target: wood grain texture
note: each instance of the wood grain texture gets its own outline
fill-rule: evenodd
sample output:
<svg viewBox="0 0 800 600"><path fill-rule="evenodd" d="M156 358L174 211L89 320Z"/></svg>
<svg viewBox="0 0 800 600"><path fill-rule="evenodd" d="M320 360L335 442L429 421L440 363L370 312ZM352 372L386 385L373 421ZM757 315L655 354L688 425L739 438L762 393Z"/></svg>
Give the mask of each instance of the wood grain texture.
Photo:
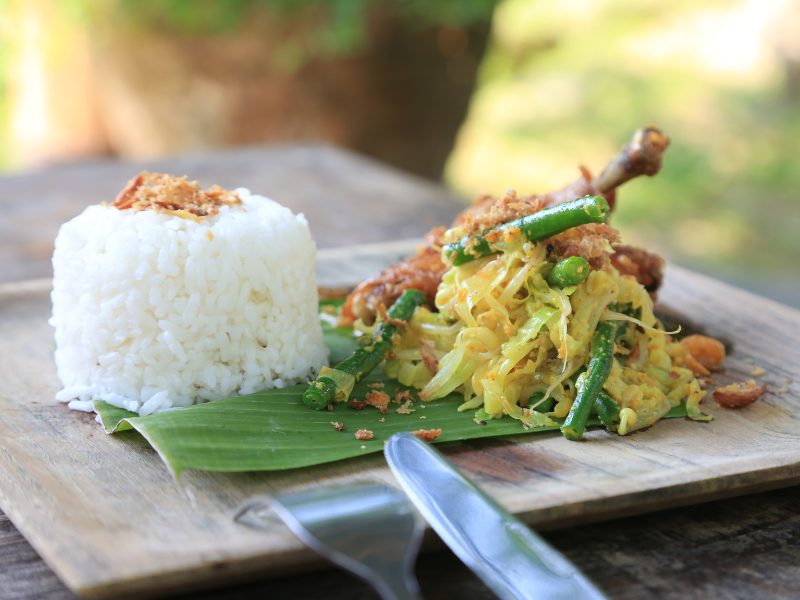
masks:
<svg viewBox="0 0 800 600"><path fill-rule="evenodd" d="M73 600L76 596L68 590L52 571L46 566L38 555L4 514L0 513L0 583L1 597L5 600Z"/></svg>
<svg viewBox="0 0 800 600"><path fill-rule="evenodd" d="M446 222L459 208L458 201L441 189L368 160L330 149L294 147L211 152L144 165L103 161L54 167L34 173L0 179L0 282L50 275L49 256L58 224L80 212L87 204L111 197L140 168L186 173L204 183L248 186L306 213L321 248L418 236L430 225ZM549 532L545 536L572 559L612 598L800 598L800 488L791 488ZM279 569L260 572L256 569L246 576L263 580L236 586L226 585L225 569L207 574L196 586L204 589L179 597L207 600L263 598L306 598L364 599L376 596L363 584L339 570L316 571L312 576ZM77 597L68 591L6 517L0 512L0 598L11 600L72 600ZM765 376L777 390L786 386L780 371L797 371L797 353L780 357L793 333L788 329L777 346L769 342L769 329L782 328L783 320L796 323L796 313L759 301L751 305L747 295L741 306L706 321L714 333L739 331L735 367L746 372L754 366L747 362L748 336L760 326L751 319L771 321L771 327L754 333L771 349L755 363L778 362L778 370ZM449 552L423 555L417 570L426 599L494 597ZM135 519L120 526L121 518L95 521L83 516L88 526L120 528L103 555L119 552L129 563L143 559L124 537L138 527ZM112 479L126 477L91 461L82 447L64 448L60 461L71 460L91 477L111 474ZM50 401L32 396L33 388L50 393L52 373L30 369L21 379L29 378L18 401ZM490 442L472 447L472 468L492 476L490 460L479 460L483 450L497 457L504 442ZM0 349L0 365L12 357L17 364L28 356L47 357L50 349L6 346ZM38 527L45 537L62 526L63 506L50 506ZM5 429L0 429L0 493L11 490L14 472L6 470ZM184 492L159 476L154 459L145 447L136 447L130 452L153 465L152 478L181 498ZM62 490L66 499L82 498L88 513L95 497L76 489L80 483L67 481ZM773 398L769 402L796 412L797 386ZM58 422L48 423L43 405L33 405L45 433L62 440ZM17 494L40 511L28 519L35 522L44 508L36 490L27 496L15 486ZM39 320L40 333L47 298L40 296L31 315ZM536 456L541 479L544 464L555 470L559 465L540 452ZM64 543L67 554L83 540L83 529ZM711 288L709 305L696 307L701 315L713 312L715 288ZM4 294L0 302L0 326L6 327L5 311L9 304ZM678 423L670 422L619 442L624 443ZM693 437L718 425L691 424ZM469 457L470 446L457 444L450 453ZM57 462L33 471L33 475L57 471ZM662 298L671 304L681 302L681 296L669 297L673 285ZM358 260L365 265L374 248L361 253ZM391 252L402 253L409 245L396 243ZM156 582L152 585L162 596L171 593ZM81 415L70 414L71 423L83 424ZM734 295L725 306L735 305L743 297ZM26 451L35 460L38 444ZM199 513L187 500L182 508ZM226 490L216 491L219 500L226 499ZM149 499L138 510L153 506ZM38 295L34 286L24 293ZM512 460L502 455L501 466ZM315 561L301 567L320 567Z"/></svg>
<svg viewBox="0 0 800 600"><path fill-rule="evenodd" d="M351 479L374 479L393 482L380 457L375 456L285 473L230 475L188 473L178 484L172 480L153 451L132 433L106 437L89 416L72 413L51 399L57 387L51 360L51 334L45 320L49 311L48 282L6 285L0 292L0 355L11 357L0 366L0 409L5 418L0 425L0 463L7 477L0 489L0 504L37 550L71 588L89 597L161 592L249 575L307 567L316 563L277 519L271 531L256 533L240 527L230 519L236 507L249 496ZM678 306L688 318L729 339L735 348L719 381L746 376L756 363L768 370L765 379L773 389L790 388L741 411L715 410L716 418L711 424L677 421L664 422L627 438L592 431L584 443L568 443L557 435L452 444L445 448L450 457L501 503L543 530L791 484L800 480L800 438L797 416L800 400L796 384L787 384L800 357L795 341L800 335L800 313L684 270L672 268L661 299L669 306Z"/></svg>
<svg viewBox="0 0 800 600"><path fill-rule="evenodd" d="M750 600L757 598L792 600L800 597L800 493L795 487L700 505L549 532L543 535L577 564L611 598L619 600L710 598L717 600ZM322 598L337 600L377 600L376 594L365 584L342 570L326 570L303 574L288 574L218 589L209 581L210 589L170 597L174 600L228 600ZM77 600L47 567L10 522L0 515L0 586L4 600ZM450 552L428 552L419 559L416 571L425 600L450 600L454 598L492 600L496 597Z"/></svg>
<svg viewBox="0 0 800 600"><path fill-rule="evenodd" d="M611 598L618 600L684 600L693 598L718 600L793 599L800 597L800 582L797 556L800 545L800 492L791 488L691 507L664 511L596 524L570 528L543 534L548 541L564 553ZM304 578L287 577L190 596L195 600L267 598L282 599L315 597L355 600L375 600L376 596L360 582L342 572L328 571ZM433 552L421 556L416 570L425 600L449 600L454 598L487 599L496 597L451 554Z"/></svg>

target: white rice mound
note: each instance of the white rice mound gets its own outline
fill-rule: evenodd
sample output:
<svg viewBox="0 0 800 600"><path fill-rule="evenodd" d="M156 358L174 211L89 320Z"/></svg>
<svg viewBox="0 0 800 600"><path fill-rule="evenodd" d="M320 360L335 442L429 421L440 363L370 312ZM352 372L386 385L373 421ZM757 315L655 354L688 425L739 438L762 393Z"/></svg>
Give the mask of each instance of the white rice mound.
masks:
<svg viewBox="0 0 800 600"><path fill-rule="evenodd" d="M91 400L101 400L144 416L175 407L307 381L328 361L319 320L315 267L315 247L305 218L269 199L238 188L242 206L222 207L218 214L195 220L160 211L119 210L109 205L94 205L61 227L55 243L51 325L55 328L55 363L63 388L55 397L78 410L92 411Z"/></svg>

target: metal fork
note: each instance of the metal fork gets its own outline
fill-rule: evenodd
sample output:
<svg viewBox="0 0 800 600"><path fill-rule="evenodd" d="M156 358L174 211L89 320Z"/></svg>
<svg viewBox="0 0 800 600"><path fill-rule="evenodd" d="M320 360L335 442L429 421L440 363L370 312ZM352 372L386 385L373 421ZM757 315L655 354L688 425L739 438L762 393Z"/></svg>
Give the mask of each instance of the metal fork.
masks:
<svg viewBox="0 0 800 600"><path fill-rule="evenodd" d="M415 600L420 598L419 586L413 570L424 530L424 523L404 494L396 489L383 484L365 482L339 486L321 487L299 492L251 499L240 509L235 518L237 522L259 529L266 528L265 509L271 507L301 541L319 554L364 580L373 587L384 600Z"/></svg>

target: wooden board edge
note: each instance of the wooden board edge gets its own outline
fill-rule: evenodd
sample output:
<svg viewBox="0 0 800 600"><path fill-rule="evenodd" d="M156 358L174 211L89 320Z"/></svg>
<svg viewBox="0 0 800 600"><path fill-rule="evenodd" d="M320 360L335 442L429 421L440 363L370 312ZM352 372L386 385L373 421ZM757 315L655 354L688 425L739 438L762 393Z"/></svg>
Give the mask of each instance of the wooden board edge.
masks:
<svg viewBox="0 0 800 600"><path fill-rule="evenodd" d="M783 462L769 467L725 475L711 474L706 488L699 492L695 489L698 482L684 482L626 494L622 502L610 502L604 498L558 507L560 511L567 507L571 514L554 518L547 516L551 509L528 511L513 511L516 516L538 531L547 532L579 525L596 523L704 503L792 486L800 483L800 464L788 455L782 455ZM88 583L80 581L71 581L65 572L59 574L70 589L83 597L94 599L160 597L179 591L186 592L234 583L267 579L273 576L335 567L305 548L285 553L277 557L260 553L225 561L215 561L206 566L213 572L199 577L195 566L140 577L135 579ZM422 553L444 549L444 545L426 525L426 540Z"/></svg>
<svg viewBox="0 0 800 600"><path fill-rule="evenodd" d="M695 281L702 285L709 286L735 295L745 301L755 302L779 313L783 316L800 321L800 309L761 295L733 284L673 263L667 262L666 266L664 287L669 287L670 273L677 273L678 277Z"/></svg>
<svg viewBox="0 0 800 600"><path fill-rule="evenodd" d="M741 473L718 476L712 480L714 485L701 491L690 489L697 486L697 482L689 482L627 494L623 504L609 508L594 509L590 516L578 514L542 521L540 516L535 513L516 513L518 517L539 531L551 531L585 524L601 522L711 502L794 486L800 484L800 462ZM602 505L604 500L600 499L590 503Z"/></svg>
<svg viewBox="0 0 800 600"><path fill-rule="evenodd" d="M581 524L637 515L664 509L710 501L794 485L800 482L800 467L796 462L800 456L793 456L795 463L732 475L719 475L719 490L687 493L687 488L694 484L683 484L641 492L630 493L627 498L628 506L619 506L606 510L597 510L588 518L581 518L579 514L538 524L537 513L518 513L523 518L544 531ZM274 557L260 554L242 558L235 557L235 562L218 561L211 563L220 585L237 581L251 580L260 575L274 575L278 569L282 573L310 568L315 564L324 564L307 551L285 554L285 560L276 561ZM168 593L181 589L199 589L209 586L208 578L197 578L196 567L131 580L130 595L137 597L163 591L149 589L155 582ZM704 275L679 267L670 266L686 277L694 278L702 284L707 283L721 289L728 289L740 297L763 303L776 311L776 318L800 319L800 311ZM0 296L34 293L48 293L52 283L50 279L36 279L0 285ZM70 585L65 577L65 582L77 593L90 598L120 597L121 590L119 581L91 586ZM9 519L17 526L15 515L9 514ZM174 585L161 579L174 578ZM767 479L756 482L764 473ZM4 496L0 487L0 500ZM660 496L666 490L668 495ZM792 472L785 474L787 468Z"/></svg>
<svg viewBox="0 0 800 600"><path fill-rule="evenodd" d="M200 567L196 566L123 580L116 580L89 585L71 581L59 574L66 586L73 592L83 598L91 600L119 600L168 597L178 593L183 594L265 579L281 574L286 575L322 569L333 566L309 550L303 549L281 555L279 559L259 553L248 557L237 557L235 561L220 561L210 562L204 566L209 572L202 575L197 574Z"/></svg>

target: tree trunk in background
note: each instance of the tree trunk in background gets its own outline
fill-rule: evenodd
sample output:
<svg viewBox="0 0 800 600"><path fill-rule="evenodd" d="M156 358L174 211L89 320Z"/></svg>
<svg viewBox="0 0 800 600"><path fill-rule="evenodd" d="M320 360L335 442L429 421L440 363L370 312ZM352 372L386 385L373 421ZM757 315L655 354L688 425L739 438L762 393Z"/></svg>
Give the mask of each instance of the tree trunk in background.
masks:
<svg viewBox="0 0 800 600"><path fill-rule="evenodd" d="M0 54L7 53L4 63L0 62L0 68L7 67L7 99L0 98L0 109L6 109L7 127L0 123L0 144L7 146L0 149L0 163L15 168L79 157L101 154L107 151L105 136L98 115L95 90L93 86L93 69L86 32L55 11L50 0L28 0L10 3L7 15L0 14L0 26L4 17L8 18L6 30L0 32L0 38L7 46L0 49Z"/></svg>
<svg viewBox="0 0 800 600"><path fill-rule="evenodd" d="M313 57L292 68L292 40L303 39L314 22L283 21L271 16L229 34L203 37L117 28L98 28L94 45L102 116L112 150L127 157L147 157L201 147L307 140L323 141L356 150L429 178L439 178L465 114L489 33L488 23L467 30L448 27L421 27L383 11L376 11L367 20L365 46L350 57Z"/></svg>
<svg viewBox="0 0 800 600"><path fill-rule="evenodd" d="M800 4L794 2L787 7L781 21L775 24L771 39L781 59L785 77L785 93L787 101L793 103L800 100L800 38L798 34L798 23L800 23Z"/></svg>

